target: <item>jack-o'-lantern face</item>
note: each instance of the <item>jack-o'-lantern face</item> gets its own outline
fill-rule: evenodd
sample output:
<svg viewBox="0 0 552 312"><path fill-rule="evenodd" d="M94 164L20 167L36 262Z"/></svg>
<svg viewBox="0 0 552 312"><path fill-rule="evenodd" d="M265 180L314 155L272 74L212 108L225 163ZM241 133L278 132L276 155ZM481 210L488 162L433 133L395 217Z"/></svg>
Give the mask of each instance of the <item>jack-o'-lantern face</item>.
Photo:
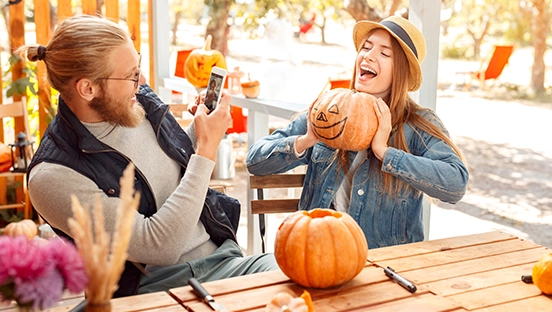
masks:
<svg viewBox="0 0 552 312"><path fill-rule="evenodd" d="M320 137L329 140L333 140L339 137L343 132L345 128L347 121L347 117L343 117L341 120L339 105L333 104L325 111L320 111L317 107L313 107L313 112L315 116L316 123L313 123L313 127L316 134Z"/></svg>
<svg viewBox="0 0 552 312"><path fill-rule="evenodd" d="M365 149L369 147L377 129L378 125L378 121L374 107L375 98L369 94L349 89L338 88L329 91L323 94L315 103L310 112L309 119L315 133L321 141L333 148L346 150L357 151Z"/></svg>
<svg viewBox="0 0 552 312"><path fill-rule="evenodd" d="M226 62L222 52L215 50L211 50L211 44L212 36L208 35L203 48L193 49L188 56L184 65L184 70L185 76L191 84L198 88L207 87L212 69L215 66L226 69Z"/></svg>

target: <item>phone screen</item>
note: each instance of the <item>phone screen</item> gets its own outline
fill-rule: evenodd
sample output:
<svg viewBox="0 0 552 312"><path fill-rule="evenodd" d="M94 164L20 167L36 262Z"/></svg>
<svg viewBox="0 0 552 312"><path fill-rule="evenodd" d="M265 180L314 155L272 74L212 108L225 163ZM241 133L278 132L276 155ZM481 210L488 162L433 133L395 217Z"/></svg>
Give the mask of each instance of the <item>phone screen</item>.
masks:
<svg viewBox="0 0 552 312"><path fill-rule="evenodd" d="M219 102L220 98L220 95L223 85L224 76L214 72L211 72L210 79L207 88L205 99L205 104L210 111L214 110Z"/></svg>

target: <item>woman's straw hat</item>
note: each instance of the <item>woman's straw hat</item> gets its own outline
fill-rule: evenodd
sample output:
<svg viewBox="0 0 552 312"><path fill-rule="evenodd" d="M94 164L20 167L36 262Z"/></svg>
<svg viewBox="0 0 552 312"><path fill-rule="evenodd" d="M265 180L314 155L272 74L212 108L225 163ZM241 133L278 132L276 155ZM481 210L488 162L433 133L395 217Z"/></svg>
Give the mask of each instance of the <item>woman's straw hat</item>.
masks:
<svg viewBox="0 0 552 312"><path fill-rule="evenodd" d="M357 52L361 49L369 32L375 29L379 28L387 30L399 42L407 57L410 69L409 86L409 91L415 91L419 89L422 83L422 73L420 65L423 61L426 55L426 48L425 41L421 32L408 20L398 16L392 16L383 20L379 23L368 21L360 21L355 24L353 31L353 38Z"/></svg>

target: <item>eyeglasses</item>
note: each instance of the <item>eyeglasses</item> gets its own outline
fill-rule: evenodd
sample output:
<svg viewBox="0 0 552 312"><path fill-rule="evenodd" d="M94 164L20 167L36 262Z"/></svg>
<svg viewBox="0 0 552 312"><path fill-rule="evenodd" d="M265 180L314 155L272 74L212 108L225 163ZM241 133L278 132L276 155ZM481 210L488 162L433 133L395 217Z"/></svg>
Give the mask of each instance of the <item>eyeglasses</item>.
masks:
<svg viewBox="0 0 552 312"><path fill-rule="evenodd" d="M139 52L139 60L138 71L135 75L135 78L110 78L112 77L104 78L97 78L100 80L124 80L133 81L134 83L134 88L136 89L138 88L141 75L141 55Z"/></svg>

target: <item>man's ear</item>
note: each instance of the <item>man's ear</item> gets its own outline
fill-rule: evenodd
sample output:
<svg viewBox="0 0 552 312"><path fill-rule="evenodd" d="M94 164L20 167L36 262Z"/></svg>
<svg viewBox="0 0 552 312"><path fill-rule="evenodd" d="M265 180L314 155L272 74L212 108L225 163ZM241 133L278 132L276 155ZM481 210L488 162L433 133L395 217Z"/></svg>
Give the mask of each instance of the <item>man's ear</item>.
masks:
<svg viewBox="0 0 552 312"><path fill-rule="evenodd" d="M99 92L99 86L98 86L90 81L92 80L85 78L81 78L83 79L79 79L76 83L76 93L82 98L87 101L91 101L96 95L97 92Z"/></svg>

